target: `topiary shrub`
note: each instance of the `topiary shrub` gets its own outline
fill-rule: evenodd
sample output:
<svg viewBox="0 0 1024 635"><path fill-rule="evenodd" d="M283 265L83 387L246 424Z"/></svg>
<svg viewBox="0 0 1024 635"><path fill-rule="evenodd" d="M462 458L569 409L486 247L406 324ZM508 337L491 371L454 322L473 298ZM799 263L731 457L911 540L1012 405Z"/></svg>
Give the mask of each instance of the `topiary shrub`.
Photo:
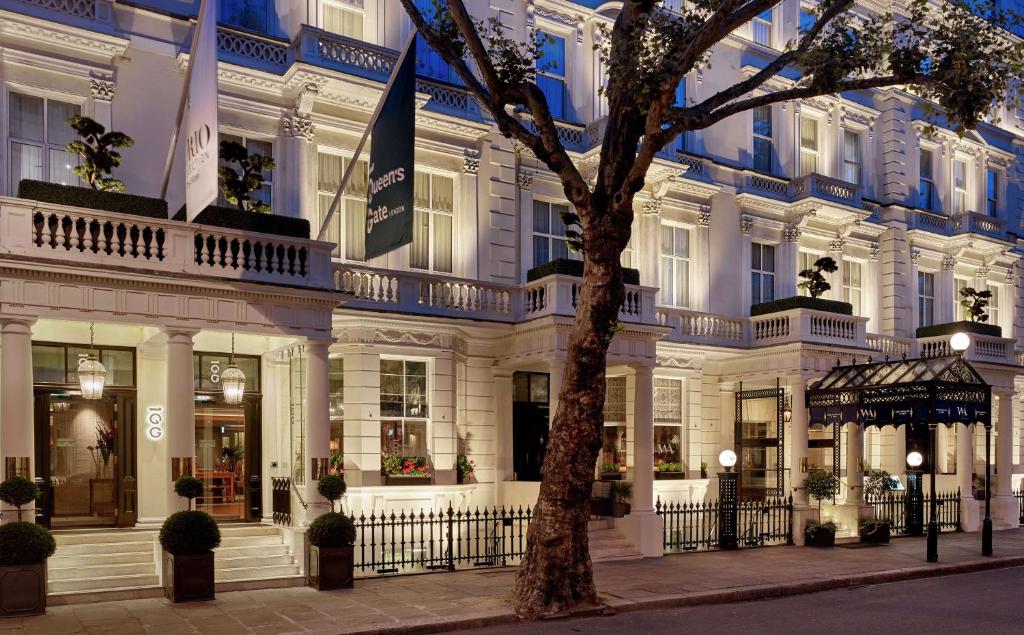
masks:
<svg viewBox="0 0 1024 635"><path fill-rule="evenodd" d="M10 505L15 506L18 510L18 520L22 521L22 507L37 500L40 495L39 489L32 481L21 476L13 476L0 483L0 500Z"/></svg>
<svg viewBox="0 0 1024 635"><path fill-rule="evenodd" d="M354 544L356 536L355 526L350 518L340 513L330 512L315 519L310 525L307 531L307 535L311 545L321 548L332 548L350 546Z"/></svg>
<svg viewBox="0 0 1024 635"><path fill-rule="evenodd" d="M331 503L331 512L335 512L335 502L341 498L347 490L347 486L345 482L340 476L333 474L327 474L320 479L317 486L318 492Z"/></svg>
<svg viewBox="0 0 1024 635"><path fill-rule="evenodd" d="M0 565L21 565L38 564L52 556L56 548L55 539L45 527L32 523L19 521L0 525Z"/></svg>
<svg viewBox="0 0 1024 635"><path fill-rule="evenodd" d="M204 491L204 486L202 481L191 476L182 476L175 482L174 489L176 494L184 498L188 499L189 509L191 509L193 499L200 497Z"/></svg>
<svg viewBox="0 0 1024 635"><path fill-rule="evenodd" d="M207 513L200 511L188 510L174 513L166 519L161 529L159 537L161 546L168 552L174 555L188 555L205 553L219 546L221 541L220 531L215 520Z"/></svg>

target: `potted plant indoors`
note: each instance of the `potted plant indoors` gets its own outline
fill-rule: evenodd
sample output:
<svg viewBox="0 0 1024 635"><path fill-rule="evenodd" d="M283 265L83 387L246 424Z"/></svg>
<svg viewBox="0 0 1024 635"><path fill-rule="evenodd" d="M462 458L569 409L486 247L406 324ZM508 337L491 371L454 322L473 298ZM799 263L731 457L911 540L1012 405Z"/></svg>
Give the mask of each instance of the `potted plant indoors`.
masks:
<svg viewBox="0 0 1024 635"><path fill-rule="evenodd" d="M308 558L307 585L321 591L342 588L352 588L354 578L354 543L356 536L355 526L349 517L335 511L335 504L344 494L348 486L339 475L327 474L318 483L318 492L331 503L331 511L316 518L310 525L307 531L308 545Z"/></svg>
<svg viewBox="0 0 1024 635"><path fill-rule="evenodd" d="M430 485L431 477L428 470L426 457L418 456L405 456L389 455L382 458L382 470L386 484L397 485Z"/></svg>
<svg viewBox="0 0 1024 635"><path fill-rule="evenodd" d="M833 498L839 490L839 480L832 472L817 468L813 468L807 475L806 488L810 497L818 501L818 521L808 520L805 530L805 542L806 546L823 547L834 547L837 525L831 521L821 522L821 504L823 500Z"/></svg>
<svg viewBox="0 0 1024 635"><path fill-rule="evenodd" d="M989 319L988 308L993 293L989 290L978 290L972 287L966 287L961 289L959 293L961 297L959 303L968 319L947 323L919 327L915 333L918 338L951 335L958 332L966 332L997 337L1003 336L1001 326L988 323Z"/></svg>
<svg viewBox="0 0 1024 635"><path fill-rule="evenodd" d="M627 502L632 493L632 483L624 481L615 481L611 483L612 511L612 517L620 518L630 513L631 505Z"/></svg>
<svg viewBox="0 0 1024 635"><path fill-rule="evenodd" d="M182 476L175 484L175 492L188 500L188 510L174 513L165 520L158 538L163 549L162 562L163 583L165 596L173 602L182 602L214 599L215 594L214 571L214 549L220 545L221 537L216 521L205 512L192 509L192 501L203 494L204 488L202 481L190 476Z"/></svg>
<svg viewBox="0 0 1024 635"><path fill-rule="evenodd" d="M861 542L879 544L889 544L891 534L891 519L880 517L862 520L860 524L860 536ZM884 498L893 488L891 475L886 470L876 469L869 471L868 475L864 482L864 493L868 500ZM888 509L885 505L880 509Z"/></svg>
<svg viewBox="0 0 1024 635"><path fill-rule="evenodd" d="M56 546L54 538L46 528L35 523L22 521L23 506L35 502L40 494L38 487L31 481L21 476L13 476L0 484L0 500L17 508L18 521L0 525L0 617L20 617L43 614L46 608L47 580L46 559L54 554Z"/></svg>
<svg viewBox="0 0 1024 635"><path fill-rule="evenodd" d="M684 479L683 467L682 463L676 462L663 462L656 466L655 474L654 475L656 480L677 480Z"/></svg>
<svg viewBox="0 0 1024 635"><path fill-rule="evenodd" d="M471 482L475 474L475 462L462 453L457 456L457 483L462 484Z"/></svg>
<svg viewBox="0 0 1024 635"><path fill-rule="evenodd" d="M838 265L833 258L826 256L817 259L813 264L812 268L802 270L798 274L802 280L797 287L806 291L808 295L800 295L751 305L751 316L756 316L801 308L816 310L847 315L852 315L853 311L852 303L830 300L820 297L832 287L823 274L828 273L835 273L838 269Z"/></svg>

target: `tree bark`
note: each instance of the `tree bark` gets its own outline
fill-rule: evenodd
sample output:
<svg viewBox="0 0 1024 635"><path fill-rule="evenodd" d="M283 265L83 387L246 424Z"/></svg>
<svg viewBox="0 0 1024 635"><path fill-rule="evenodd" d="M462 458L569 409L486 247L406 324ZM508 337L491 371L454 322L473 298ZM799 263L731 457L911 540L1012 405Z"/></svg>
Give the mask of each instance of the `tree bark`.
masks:
<svg viewBox="0 0 1024 635"><path fill-rule="evenodd" d="M606 354L614 332L624 295L618 240L587 241L582 289L573 330L569 339L558 409L553 420L543 466L539 497L528 533L526 554L518 570L514 591L514 605L519 616L529 619L560 612L582 603L597 602L597 591L593 580L588 540L587 526L594 471L602 440L603 412L606 387ZM622 245L628 240L628 223Z"/></svg>

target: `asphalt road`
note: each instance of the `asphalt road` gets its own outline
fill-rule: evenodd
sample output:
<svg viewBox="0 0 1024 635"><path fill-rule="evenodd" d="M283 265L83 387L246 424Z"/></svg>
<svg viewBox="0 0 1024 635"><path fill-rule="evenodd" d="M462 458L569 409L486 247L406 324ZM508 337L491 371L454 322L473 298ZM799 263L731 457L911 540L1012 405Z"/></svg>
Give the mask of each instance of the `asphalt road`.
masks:
<svg viewBox="0 0 1024 635"><path fill-rule="evenodd" d="M859 634L882 634L939 633L993 635L1007 633L1024 634L1024 566L985 572L868 586L762 601L676 609L624 613L615 616L503 626L477 630L472 633L568 633L605 634L712 633Z"/></svg>

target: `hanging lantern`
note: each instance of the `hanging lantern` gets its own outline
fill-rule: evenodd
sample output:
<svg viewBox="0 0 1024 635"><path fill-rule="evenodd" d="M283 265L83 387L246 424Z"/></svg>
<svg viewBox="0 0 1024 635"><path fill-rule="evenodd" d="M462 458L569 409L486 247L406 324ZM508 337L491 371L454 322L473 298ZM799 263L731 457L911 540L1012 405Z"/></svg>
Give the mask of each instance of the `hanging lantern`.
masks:
<svg viewBox="0 0 1024 635"><path fill-rule="evenodd" d="M234 362L234 335L232 332L231 353L231 358L228 365L221 374L221 382L225 404L240 404L243 400L245 387L246 377L244 373Z"/></svg>
<svg viewBox="0 0 1024 635"><path fill-rule="evenodd" d="M106 376L106 369L99 361L95 355L90 352L86 357L80 359L78 367L78 374L80 387L83 399L96 400L102 398ZM90 348L93 348L94 336L94 324L90 323Z"/></svg>

